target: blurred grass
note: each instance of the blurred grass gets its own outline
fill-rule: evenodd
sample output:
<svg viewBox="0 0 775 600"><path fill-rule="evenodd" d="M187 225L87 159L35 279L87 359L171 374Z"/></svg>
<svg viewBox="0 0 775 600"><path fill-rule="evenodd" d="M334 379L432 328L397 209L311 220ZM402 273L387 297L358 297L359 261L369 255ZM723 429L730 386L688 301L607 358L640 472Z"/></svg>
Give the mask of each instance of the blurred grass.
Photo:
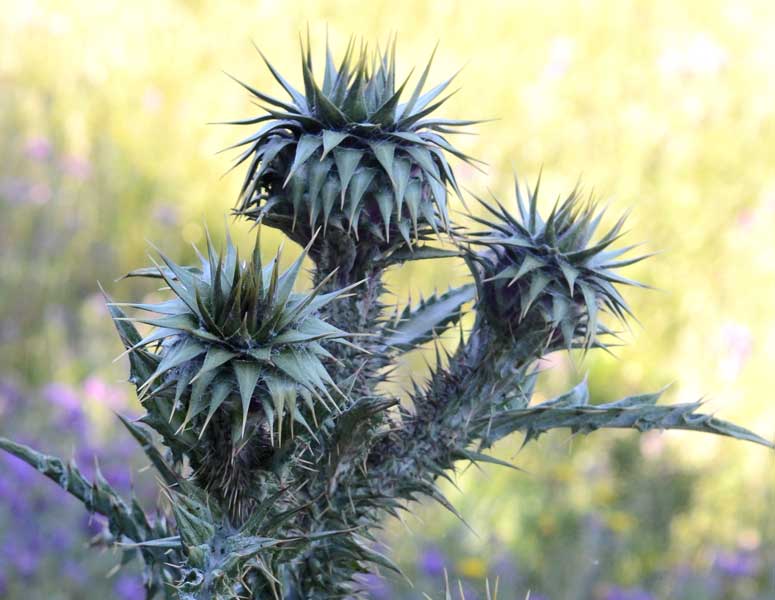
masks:
<svg viewBox="0 0 775 600"><path fill-rule="evenodd" d="M244 132L206 123L254 114L245 94L220 71L225 70L260 88L277 89L249 42L253 39L284 73L297 73L297 34L308 25L319 48L328 29L334 48L341 49L352 32L378 41L399 33L399 62L405 71L424 60L438 39L441 43L433 73L438 80L465 64L458 80L462 87L445 111L449 117L500 118L459 141L463 150L490 163L485 176L462 166L458 170L462 185L510 198L512 167L531 182L542 168L546 203L578 182L611 205L611 215L632 208L630 241L664 253L630 272L661 291L628 293L639 320L616 359L594 355L574 367L561 357L545 385L546 394L588 371L598 400L675 382L667 398L679 402L707 396L710 408L772 437L775 418L770 354L775 338L775 249L771 243L775 214L775 79L775 4L763 1L556 1L540 3L487 0L473 4L448 0L232 2L43 2L0 2L0 181L0 361L3 375L31 387L53 380L77 383L95 372L112 381L123 377L123 366L106 360L121 351L97 300L97 279L115 296L134 297L141 291L115 277L146 262L147 238L182 259L203 236L204 223L218 237L239 185L239 174L223 177L229 157L214 154ZM551 538L569 507L609 512L605 494L596 495L587 470L600 463L602 449L640 442L625 434L570 443L560 434L525 449L515 460L533 475L467 471L459 482L466 494L451 496L483 540L465 537L466 553L479 554L491 539L516 547L538 570L551 568L540 559L546 549L534 537ZM663 436L663 460L692 472L692 495L666 522L662 558L703 557L714 544L732 544L753 530L760 544L775 540L775 528L765 507L772 505L772 456L760 449L689 434ZM419 262L389 275L398 301L461 281L466 271L452 260L431 269ZM664 492L639 469L605 474L609 486L660 496ZM649 569L643 550L631 545L622 551L633 558L620 576L635 580ZM456 526L436 506L420 510L440 540ZM546 473L569 468L553 502L542 501ZM245 223L234 223L232 232L245 243L250 234ZM525 528L524 523L540 523L539 514L556 529ZM498 449L505 456L514 456L516 440ZM271 252L279 235L266 235L265 250ZM401 372L423 364L415 356Z"/></svg>

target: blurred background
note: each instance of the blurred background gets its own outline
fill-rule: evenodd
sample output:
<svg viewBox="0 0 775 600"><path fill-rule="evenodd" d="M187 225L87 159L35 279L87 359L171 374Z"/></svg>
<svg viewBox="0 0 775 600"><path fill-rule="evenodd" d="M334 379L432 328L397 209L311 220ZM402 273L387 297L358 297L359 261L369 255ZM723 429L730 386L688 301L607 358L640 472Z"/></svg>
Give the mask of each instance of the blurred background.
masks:
<svg viewBox="0 0 775 600"><path fill-rule="evenodd" d="M771 438L775 432L771 356L775 334L775 6L771 1L712 0L456 1L450 0L210 1L202 0L74 1L0 0L0 402L0 433L69 457L90 472L96 455L108 480L152 507L158 493L140 455L112 413L140 413L123 361L111 362L122 350L97 289L98 280L115 298L138 299L151 290L119 275L147 263L148 239L179 260L194 258L190 244L203 242L204 225L222 239L225 215L234 203L242 173L227 174L230 155L215 153L246 132L208 122L253 116L257 110L224 70L262 89L278 90L252 47L253 39L290 80L298 83L298 33L309 24L314 46L322 51L327 26L334 50L342 50L351 33L382 41L397 31L402 72L424 62L438 39L441 43L432 74L437 81L462 66L461 89L444 111L449 118L500 118L457 140L459 148L490 163L485 175L458 164L460 183L477 192L489 189L510 202L512 169L531 182L542 168L546 204L581 180L585 189L610 205L610 217L632 209L630 241L663 253L629 272L659 290L627 292L638 318L616 357L552 355L538 394L542 398L589 375L594 402L671 385L665 401L707 400L709 410ZM494 452L525 471L467 468L447 491L471 529L434 504L417 505L403 523L387 522L383 538L414 584L375 575L369 579L373 599L443 597L444 574L472 600L498 581L499 598L627 600L775 598L775 478L772 452L749 445L691 433L600 433L577 439L562 430L522 449L519 437L505 440ZM0 458L0 598L16 599L141 599L137 566L115 574L116 553L93 554L87 545L104 525L26 466L4 456ZM388 274L398 302L464 281L463 265L446 260L430 270L422 261ZM425 369L421 356L405 357L403 375ZM248 245L249 227L229 220L234 237ZM263 239L267 256L281 237L272 233Z"/></svg>

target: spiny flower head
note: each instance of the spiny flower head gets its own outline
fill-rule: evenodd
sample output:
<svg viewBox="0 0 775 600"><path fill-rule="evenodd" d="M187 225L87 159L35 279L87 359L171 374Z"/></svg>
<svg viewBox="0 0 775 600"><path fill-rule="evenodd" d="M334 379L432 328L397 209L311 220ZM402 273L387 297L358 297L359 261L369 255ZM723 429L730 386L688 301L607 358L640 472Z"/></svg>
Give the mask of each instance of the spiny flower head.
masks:
<svg viewBox="0 0 775 600"><path fill-rule="evenodd" d="M302 49L303 93L294 87L263 57L269 69L290 99L277 99L240 82L262 105L267 114L231 124L264 124L260 130L231 147L246 147L234 166L249 161L236 212L258 221L270 216L269 223L287 230L303 229L309 235L321 221L325 228L334 227L360 239L367 237L382 245L399 236L409 245L423 226L436 230L448 228L447 186L459 192L454 173L447 160L447 152L469 162L473 160L452 146L443 136L477 121L448 120L430 116L450 97L439 98L455 76L423 93L433 55L407 100L400 101L409 79L396 86L395 40L385 52L370 52L364 43L358 52L352 39L338 68L327 45L323 83L315 79L309 41Z"/></svg>
<svg viewBox="0 0 775 600"><path fill-rule="evenodd" d="M576 189L561 201L557 201L548 217L544 220L538 209L539 178L534 191L528 188L526 199L515 179L515 191L518 214L513 214L495 198L493 203L478 199L490 216L472 218L486 227L486 231L471 233L471 244L487 247L482 253L469 250L468 257L478 263L482 276L480 284L480 305L491 318L507 325L512 333L522 322L529 321L531 325L542 324L555 331L557 339L567 347L602 345L598 335L612 332L598 320L601 311L610 313L622 321L631 313L615 284L643 286L616 273L620 269L648 257L620 258L636 246L611 249L611 245L620 238L626 215L619 219L610 230L597 240L592 241L604 214L592 201L582 201Z"/></svg>
<svg viewBox="0 0 775 600"><path fill-rule="evenodd" d="M156 364L154 372L135 380L142 401L157 396L173 396L172 413L183 407L185 415L177 430L181 432L191 425L200 438L218 411L226 411L235 427L233 442L243 437L250 414L262 413L269 426L273 443L281 443L285 416L309 429L304 413L316 420L315 399L328 412L334 405L329 389L336 389L322 362L331 355L320 345L323 340L346 343L347 333L325 322L317 316L318 310L348 290L320 293L328 278L308 294L293 293L293 288L306 252L301 255L286 272L280 273L279 255L266 266L262 265L258 236L250 260L243 262L228 235L225 253L217 253L208 237L207 257L200 254L200 267L181 267L160 252L164 265L132 272L130 276L163 278L172 293L172 299L156 304L132 303L122 305L161 316L128 318L120 316L114 318L151 325L153 329L148 335L128 346L128 353L140 352ZM308 411L301 410L297 403L298 396L304 398Z"/></svg>

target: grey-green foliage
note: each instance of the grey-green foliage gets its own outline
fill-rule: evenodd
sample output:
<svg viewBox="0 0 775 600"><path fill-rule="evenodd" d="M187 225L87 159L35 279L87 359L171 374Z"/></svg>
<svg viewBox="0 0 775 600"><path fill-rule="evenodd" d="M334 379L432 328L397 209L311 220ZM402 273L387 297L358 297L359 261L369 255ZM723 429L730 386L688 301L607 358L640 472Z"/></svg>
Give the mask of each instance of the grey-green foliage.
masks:
<svg viewBox="0 0 775 600"><path fill-rule="evenodd" d="M295 89L262 55L269 69L290 98L281 100L241 83L255 99L266 104L266 114L231 124L263 124L261 129L231 147L244 149L234 165L249 164L240 193L238 213L252 219L273 221L305 236L321 222L326 232L329 226L375 246L388 247L393 242L410 245L424 226L437 230L448 226L447 185L460 195L455 176L447 160L446 152L472 163L472 159L456 149L443 137L477 121L449 120L431 116L450 96L440 98L455 76L422 93L431 67L430 60L406 101L400 102L409 78L396 87L395 40L385 52L370 53L363 43L358 51L352 39L338 67L327 46L323 81L319 84L314 77L310 41L302 50L303 92Z"/></svg>
<svg viewBox="0 0 775 600"><path fill-rule="evenodd" d="M443 137L472 122L429 118L449 80L424 93L429 63L406 102L396 84L394 44L387 53L354 52L352 43L338 68L327 50L323 84L315 83L308 43L302 59L303 93L268 66L290 98L282 101L247 86L252 95L270 106L265 114L239 123L265 125L238 145L248 147L237 162L250 160L236 214L278 228L307 248L285 273L277 260L262 265L258 238L250 258L243 261L229 238L222 252L209 241L198 265L181 266L159 252L160 262L129 275L156 279L166 286L168 299L156 304L107 302L129 359L130 377L146 412L137 422L121 419L158 473L167 497L154 514L122 499L99 474L91 483L72 465L1 438L0 447L26 461L109 520L111 535L128 558L137 557L144 562L148 597L190 600L348 598L360 594L357 576L374 568L398 570L374 545L381 521L426 496L455 511L436 484L454 473L457 461L502 463L485 450L502 437L521 431L526 443L553 428L586 434L600 428L689 429L770 445L749 431L699 412L701 404L658 405L659 393L631 397L607 404L590 404L586 381L548 403L531 404L537 359L558 350L607 348L613 325L631 314L619 287L638 284L619 273L645 256L627 257L632 246L616 247L625 219L598 235L603 213L573 192L546 215L539 210L538 190L516 188L516 208L480 200L485 216L472 215L472 230L453 225L447 210L447 188L458 190L447 153L468 160ZM461 256L470 269L472 282L392 313L382 303L384 270L403 261ZM427 383L412 387L410 411L382 386L399 356L460 327L460 344L449 354L437 343L437 362ZM304 294L293 290L305 256L314 260L313 289ZM471 331L464 335L460 318L471 305L476 314ZM452 240L455 251L432 245L436 236Z"/></svg>

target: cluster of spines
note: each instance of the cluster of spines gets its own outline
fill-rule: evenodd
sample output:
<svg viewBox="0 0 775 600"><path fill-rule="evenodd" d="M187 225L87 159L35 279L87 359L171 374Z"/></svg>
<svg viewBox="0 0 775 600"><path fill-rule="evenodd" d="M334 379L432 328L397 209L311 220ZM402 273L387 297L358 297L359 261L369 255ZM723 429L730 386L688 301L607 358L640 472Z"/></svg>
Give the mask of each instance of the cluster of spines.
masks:
<svg viewBox="0 0 775 600"><path fill-rule="evenodd" d="M524 322L534 329L542 324L556 332L555 341L567 347L606 347L600 336L613 333L600 319L601 312L609 312L623 324L632 313L615 284L645 287L642 283L620 276L617 270L645 259L648 255L619 259L636 246L609 249L621 236L626 217L622 217L599 239L592 241L605 213L592 201L583 201L575 188L565 199L557 201L548 217L544 219L537 208L540 178L533 191L527 188L527 199L515 179L517 214L508 211L496 197L490 202L478 199L489 216L483 217L472 215L474 220L486 227L485 231L469 233L466 240L474 250L467 251L467 257L480 275L481 308L494 319L502 320L513 333Z"/></svg>
<svg viewBox="0 0 775 600"><path fill-rule="evenodd" d="M291 100L279 100L242 83L256 99L266 104L267 115L231 123L242 124L266 123L260 130L231 147L248 146L237 159L235 166L251 159L240 193L238 213L256 220L280 218L286 228L295 229L300 216L311 232L321 220L326 230L330 223L359 239L363 234L385 246L392 236L400 236L409 246L425 226L437 231L448 228L447 187L460 194L455 175L447 160L447 153L472 163L472 159L451 145L444 136L478 121L427 118L449 98L438 99L450 84L454 76L423 94L433 56L426 66L407 102L399 102L409 79L396 89L395 42L384 52L370 53L364 44L358 53L352 40L338 68L327 48L324 80L319 86L314 77L309 43L302 50L303 93L294 87L263 57L269 69Z"/></svg>
<svg viewBox="0 0 775 600"><path fill-rule="evenodd" d="M137 383L140 399L174 393L173 408L168 418L171 422L177 408L183 404L185 416L176 433L184 431L195 418L206 411L206 419L197 427L199 438L217 411L232 397L239 397L239 438L243 437L253 401L258 400L273 430L276 421L278 442L281 443L282 422L286 413L309 429L296 403L297 396L303 397L314 419L313 397L328 411L335 409L335 401L328 390L338 390L322 363L331 355L320 342L347 343L348 334L318 318L319 310L348 290L323 293L327 278L309 294L295 294L293 288L306 253L302 253L287 271L280 273L279 255L266 266L262 263L258 237L250 261L242 261L228 236L226 251L220 255L209 240L207 257L200 255L200 268L182 267L160 253L165 266L156 265L154 270L142 269L129 275L163 279L173 294L172 299L156 304L139 303L115 304L161 315L157 317L115 317L120 320L144 323L154 328L150 334L128 347L127 352L134 353L142 349L144 356L158 363L152 374Z"/></svg>

